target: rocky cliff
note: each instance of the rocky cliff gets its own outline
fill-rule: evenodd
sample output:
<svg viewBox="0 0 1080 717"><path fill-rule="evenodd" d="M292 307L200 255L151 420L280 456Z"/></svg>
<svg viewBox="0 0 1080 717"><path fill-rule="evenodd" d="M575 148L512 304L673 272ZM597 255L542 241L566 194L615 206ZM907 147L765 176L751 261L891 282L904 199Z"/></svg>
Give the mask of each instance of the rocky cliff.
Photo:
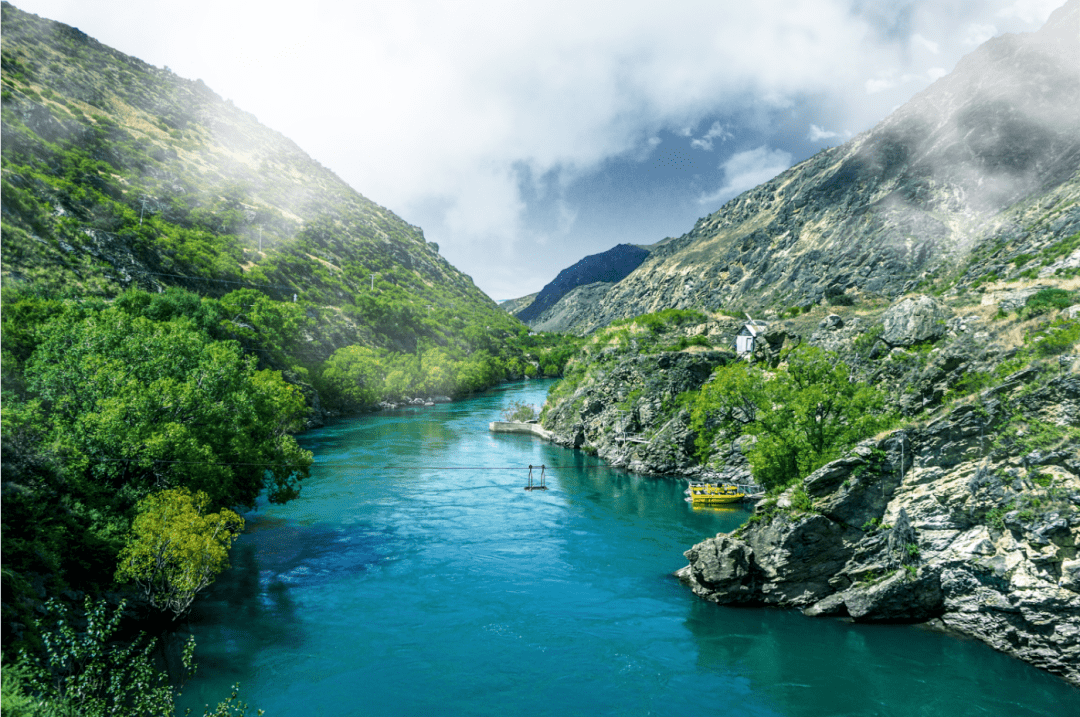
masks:
<svg viewBox="0 0 1080 717"><path fill-rule="evenodd" d="M979 287L983 281L1019 277L1044 278L1076 271L1080 263L1076 236L1080 229L1080 176L1080 114L1073 109L1080 103L1080 37L1080 3L1074 0L1055 12L1040 32L994 38L963 59L956 68L875 127L838 147L823 151L725 204L720 210L699 220L689 233L658 246L634 272L616 284L568 329L583 335L617 319L670 308L750 308L754 311L809 306L833 295L894 298L922 284L958 292Z"/></svg>
<svg viewBox="0 0 1080 717"><path fill-rule="evenodd" d="M704 470L693 457L695 436L689 427L689 412L676 402L679 395L699 388L711 375L715 367L735 359L730 352L703 351L699 352L664 352L642 355L631 353L600 358L604 368L594 368L576 387L563 386L565 393L550 400L542 420L543 426L554 433L553 440L559 444L594 452L615 466L622 466L637 472L659 474L697 475Z"/></svg>
<svg viewBox="0 0 1080 717"><path fill-rule="evenodd" d="M654 323L648 328L634 322L616 325L594 335L568 367L565 378L550 392L542 417L543 426L552 432L555 443L592 452L611 463L639 473L688 476L712 481L751 482L749 467L738 447L720 446L715 461L704 466L696 456L696 435L690 426L690 414L686 401L710 379L715 368L735 362L734 339L744 323L729 317L690 313L667 324ZM779 351L790 337L779 327L768 332L759 356L764 359ZM799 340L792 334L789 347Z"/></svg>
<svg viewBox="0 0 1080 717"><path fill-rule="evenodd" d="M938 625L976 638L1080 685L1080 453L1080 377L1073 373L1031 382L1018 377L927 424L864 443L846 457L826 465L772 501L763 504L752 522L734 533L709 538L686 552L690 564L678 573L700 597L722 604L768 605L803 609L807 615L843 615L859 621L933 622Z"/></svg>
<svg viewBox="0 0 1080 717"><path fill-rule="evenodd" d="M703 598L724 604L767 605L870 621L928 622L972 636L1079 683L1080 559L1080 307L1079 280L1070 279L1067 289L1018 288L985 296L970 294L949 300L916 294L889 304L824 307L764 326L756 354L739 358L730 350L744 320L686 311L639 317L594 333L550 394L541 419L557 443L591 452L631 471L717 482L750 483L754 479L748 454L755 437L718 435L703 454L690 412L701 390L736 361L749 360L771 373L784 370L785 351L807 344L827 350L852 368L852 377L884 389L905 428L877 436L761 502L747 526L703 541L686 553L689 563L679 574ZM1040 301L1059 296L1055 309Z"/></svg>

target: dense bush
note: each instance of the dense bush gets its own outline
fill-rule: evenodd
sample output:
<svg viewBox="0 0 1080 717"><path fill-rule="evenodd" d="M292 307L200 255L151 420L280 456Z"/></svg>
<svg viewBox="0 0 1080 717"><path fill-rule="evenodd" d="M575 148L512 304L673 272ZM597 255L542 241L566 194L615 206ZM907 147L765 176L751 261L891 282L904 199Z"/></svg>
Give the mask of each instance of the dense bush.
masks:
<svg viewBox="0 0 1080 717"><path fill-rule="evenodd" d="M729 441L741 435L751 435L757 438L748 454L755 479L767 488L774 489L805 476L836 457L860 440L885 428L893 421L893 416L886 408L886 395L870 385L853 380L849 368L835 356L815 347L799 347L786 355L786 367L769 376L759 367L740 362L718 368L710 381L703 386L692 406L691 424L697 434L698 455L703 461L708 459L719 435Z"/></svg>
<svg viewBox="0 0 1080 717"><path fill-rule="evenodd" d="M1027 317L1035 316L1052 311L1066 308L1078 301L1077 293L1053 287L1043 289L1028 298L1024 307L1023 314Z"/></svg>

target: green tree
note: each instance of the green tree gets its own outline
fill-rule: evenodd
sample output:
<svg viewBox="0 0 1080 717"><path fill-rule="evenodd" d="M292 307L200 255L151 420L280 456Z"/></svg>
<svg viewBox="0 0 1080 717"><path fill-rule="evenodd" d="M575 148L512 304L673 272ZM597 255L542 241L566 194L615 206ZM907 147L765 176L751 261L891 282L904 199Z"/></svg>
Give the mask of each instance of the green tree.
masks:
<svg viewBox="0 0 1080 717"><path fill-rule="evenodd" d="M730 438L745 434L758 438L748 454L755 479L770 489L782 486L797 478L806 476L861 440L888 426L894 419L894 414L886 409L886 395L870 385L853 380L850 369L836 355L807 345L786 354L786 366L770 376L757 367L738 364L719 368L697 397L691 413L692 425L698 433L699 456L707 460L714 439L721 430Z"/></svg>
<svg viewBox="0 0 1080 717"><path fill-rule="evenodd" d="M193 493L184 488L154 492L139 502L130 537L120 554L116 578L119 582L134 581L141 587L153 605L162 610L171 610L177 618L188 610L197 593L213 582L217 575L229 566L228 550L244 528L244 520L232 510L223 509L216 513L206 513L210 498L201 491Z"/></svg>
<svg viewBox="0 0 1080 717"><path fill-rule="evenodd" d="M383 377L385 373L385 365L383 357L379 351L366 347L354 345L337 349L324 364L322 368L320 388L325 392L330 402L348 408L355 409L373 405L379 401L383 393Z"/></svg>
<svg viewBox="0 0 1080 717"><path fill-rule="evenodd" d="M297 496L300 482L308 473L312 454L299 448L290 432L301 428L306 409L302 395L276 372L255 370L255 358L245 356L234 342L214 342L184 317L160 323L113 308L85 317L63 315L42 327L43 340L27 363L26 376L31 401L15 410L33 415L47 449L62 458L65 472L87 495L128 495L132 503L151 489L183 486L206 492L214 505L252 505L264 487L274 503Z"/></svg>
<svg viewBox="0 0 1080 717"><path fill-rule="evenodd" d="M538 416L535 406L523 402L523 401L510 401L510 405L502 410L501 414L504 421L513 422L526 422L536 420Z"/></svg>

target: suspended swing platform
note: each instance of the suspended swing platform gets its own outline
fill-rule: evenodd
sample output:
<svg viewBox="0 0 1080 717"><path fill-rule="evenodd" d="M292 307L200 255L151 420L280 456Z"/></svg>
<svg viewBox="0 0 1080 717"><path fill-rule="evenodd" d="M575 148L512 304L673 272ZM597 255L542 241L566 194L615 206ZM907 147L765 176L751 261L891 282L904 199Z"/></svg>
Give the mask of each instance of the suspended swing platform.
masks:
<svg viewBox="0 0 1080 717"><path fill-rule="evenodd" d="M544 465L539 466L540 472L538 479L534 479L533 465L529 465L528 482L524 489L525 491L543 490L547 490L545 472L546 466Z"/></svg>

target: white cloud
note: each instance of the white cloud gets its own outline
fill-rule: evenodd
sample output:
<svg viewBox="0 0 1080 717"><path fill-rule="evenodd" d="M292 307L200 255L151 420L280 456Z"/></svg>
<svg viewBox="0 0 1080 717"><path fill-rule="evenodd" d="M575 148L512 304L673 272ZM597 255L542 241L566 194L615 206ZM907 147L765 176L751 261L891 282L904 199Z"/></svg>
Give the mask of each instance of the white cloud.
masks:
<svg viewBox="0 0 1080 717"><path fill-rule="evenodd" d="M864 86L867 94L876 94L914 83L925 86L929 78L930 83L948 73L942 68L934 67L919 73L898 73L891 71L881 73L876 77L866 80Z"/></svg>
<svg viewBox="0 0 1080 717"><path fill-rule="evenodd" d="M898 81L889 77L879 77L866 80L865 85L867 94L877 94L896 87L900 84Z"/></svg>
<svg viewBox="0 0 1080 717"><path fill-rule="evenodd" d="M915 33L912 37L912 43L925 49L933 54L940 54L939 43L929 40L919 33Z"/></svg>
<svg viewBox="0 0 1080 717"><path fill-rule="evenodd" d="M792 165L792 154L778 149L770 149L764 145L755 149L734 154L721 165L725 178L725 184L713 193L702 196L698 200L700 204L714 204L725 201L772 178Z"/></svg>
<svg viewBox="0 0 1080 717"><path fill-rule="evenodd" d="M706 134L700 138L691 140L691 146L697 149L708 151L713 150L713 140L718 139L722 142L733 137L732 133L719 122L714 122Z"/></svg>
<svg viewBox="0 0 1080 717"><path fill-rule="evenodd" d="M840 133L828 130L811 123L808 138L813 142L817 142L824 139L836 138L840 136Z"/></svg>
<svg viewBox="0 0 1080 717"><path fill-rule="evenodd" d="M914 0L903 5L911 23L878 23L870 12L894 12L887 3L852 3L848 0L764 0L754 3L677 0L662 13L646 0L627 0L616 5L598 0L461 0L452 4L436 0L312 0L304 5L268 0L257 7L247 0L189 0L185 3L118 0L15 0L19 8L74 25L102 42L188 78L198 78L296 143L362 193L423 227L428 238L439 243L445 256L487 288L483 274L491 259L537 241L537 230L528 223L519 167L533 177L551 177L552 192L564 191L575 178L601 171L613 157L639 157L666 130L689 138L702 122L757 103L776 108L791 106L793 98L817 98L835 108L836 125L864 130L952 65L975 42L999 31L1029 30L1061 0ZM710 131L695 141L714 150L721 136ZM737 168L725 166L726 187L740 185Z"/></svg>
<svg viewBox="0 0 1080 717"><path fill-rule="evenodd" d="M997 12L998 16L1004 18L1016 18L1027 24L1035 24L1040 25L1044 23L1052 12L1063 4L1061 0L1018 0Z"/></svg>
<svg viewBox="0 0 1080 717"><path fill-rule="evenodd" d="M984 24L978 23L967 26L964 31L963 40L963 44L967 49L974 48L998 34L998 30L996 26L992 24Z"/></svg>

